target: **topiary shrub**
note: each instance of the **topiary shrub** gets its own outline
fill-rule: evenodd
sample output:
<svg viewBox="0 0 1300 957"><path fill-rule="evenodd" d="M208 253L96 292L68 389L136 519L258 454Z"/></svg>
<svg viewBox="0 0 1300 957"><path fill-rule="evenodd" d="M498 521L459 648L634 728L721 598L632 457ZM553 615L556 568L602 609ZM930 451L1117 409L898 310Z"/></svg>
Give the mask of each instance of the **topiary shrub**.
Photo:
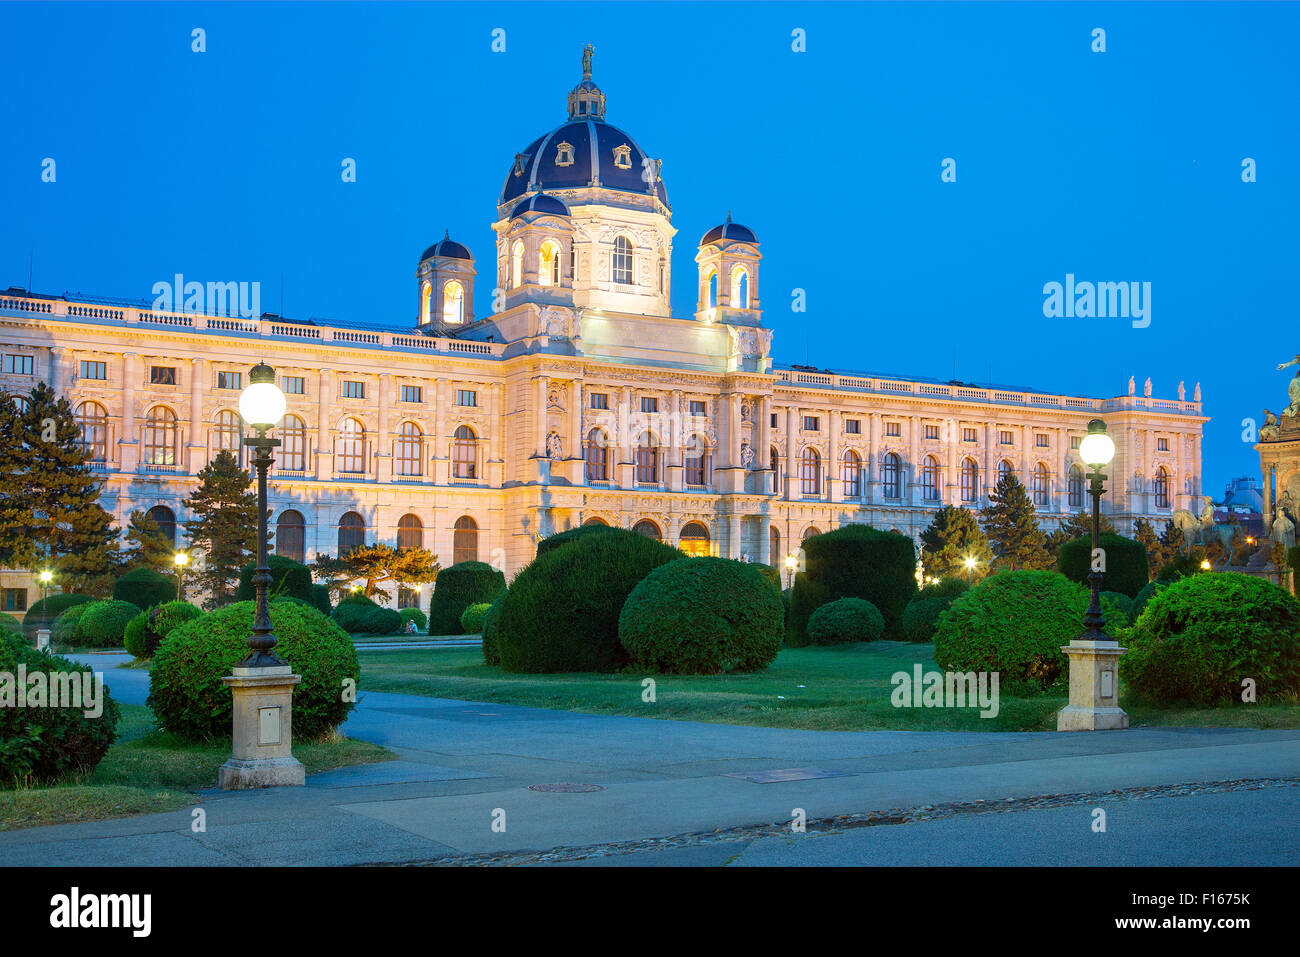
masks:
<svg viewBox="0 0 1300 957"><path fill-rule="evenodd" d="M876 606L885 621L885 635L896 636L905 607L917 592L915 577L916 558L912 539L897 533L878 530L866 525L852 524L807 539L802 543L806 569L795 576L786 639L792 647L808 643L807 624L812 613L824 603L845 597L861 598Z"/></svg>
<svg viewBox="0 0 1300 957"><path fill-rule="evenodd" d="M672 674L710 674L757 671L767 667L775 657L782 642L782 611L779 596L760 566L718 557L679 558L654 568L631 591L618 617L618 636L633 669Z"/></svg>
<svg viewBox="0 0 1300 957"><path fill-rule="evenodd" d="M163 728L190 740L229 738L232 724L231 691L220 681L247 655L255 608L254 601L231 604L174 628L158 648L150 676L148 703ZM320 737L341 724L354 705L342 695L345 679L358 680L359 668L353 641L339 626L315 609L287 602L272 602L268 609L278 643L273 650L303 679L293 692L292 719L295 738L306 741Z"/></svg>
<svg viewBox="0 0 1300 957"><path fill-rule="evenodd" d="M626 599L638 582L655 568L683 556L676 548L627 530L613 529L605 533L588 535L541 555L518 573L506 595L498 617L496 642L503 670L520 673L614 671L626 663L626 653L618 638L619 616Z"/></svg>
<svg viewBox="0 0 1300 957"><path fill-rule="evenodd" d="M398 611L382 607L370 599L360 595L353 595L340 601L330 616L344 631L350 634L387 635L400 632L403 624L402 618Z"/></svg>
<svg viewBox="0 0 1300 957"><path fill-rule="evenodd" d="M1168 582L1172 582L1199 574L1208 570L1201 568L1200 563L1202 559L1190 554L1181 554L1163 565L1159 570L1156 576L1156 580Z"/></svg>
<svg viewBox="0 0 1300 957"><path fill-rule="evenodd" d="M51 642L63 646L75 646L79 644L77 637L77 628L81 617L93 602L77 604L67 608L58 615L51 626Z"/></svg>
<svg viewBox="0 0 1300 957"><path fill-rule="evenodd" d="M902 640L920 643L932 641L941 615L952 605L954 597L925 597L923 593L911 601L904 613L900 628Z"/></svg>
<svg viewBox="0 0 1300 957"><path fill-rule="evenodd" d="M1286 565L1290 568L1300 577L1300 545L1296 545L1288 549L1286 553Z"/></svg>
<svg viewBox="0 0 1300 957"><path fill-rule="evenodd" d="M943 576L936 582L928 584L919 591L918 598L924 599L937 598L945 598L952 599L968 591L972 585L965 580L952 576Z"/></svg>
<svg viewBox="0 0 1300 957"><path fill-rule="evenodd" d="M1265 579L1227 572L1192 576L1173 583L1150 599L1144 613L1127 634L1127 652L1120 660L1120 676L1136 692L1156 702L1205 704L1239 699L1243 679L1253 679L1259 696L1289 696L1300 693L1300 601Z"/></svg>
<svg viewBox="0 0 1300 957"><path fill-rule="evenodd" d="M328 616L332 614L333 606L331 602L329 590L327 585L319 583L313 583L311 587L311 601L314 606L324 614Z"/></svg>
<svg viewBox="0 0 1300 957"><path fill-rule="evenodd" d="M1103 583L1105 589L1133 597L1147 584L1149 577L1149 565L1146 548L1142 543L1116 534L1104 533L1098 537L1099 547L1105 552L1105 568ZM1091 536L1085 536L1063 543L1058 550L1057 569L1069 579L1086 586L1091 567Z"/></svg>
<svg viewBox="0 0 1300 957"><path fill-rule="evenodd" d="M501 607L507 593L503 591L483 614L481 621L481 646L485 664L496 666L500 666L500 654L497 646L498 622Z"/></svg>
<svg viewBox="0 0 1300 957"><path fill-rule="evenodd" d="M481 634L483 617L487 610L491 607L491 603L476 603L467 607L461 615L461 626L464 633L469 634Z"/></svg>
<svg viewBox="0 0 1300 957"><path fill-rule="evenodd" d="M490 603L506 588L504 574L486 563L474 561L457 563L439 572L431 598L428 626L430 635L453 635L462 633L461 616L469 604Z"/></svg>
<svg viewBox="0 0 1300 957"><path fill-rule="evenodd" d="M6 631L21 635L23 631L21 620L9 613L5 612L0 612L0 630Z"/></svg>
<svg viewBox="0 0 1300 957"><path fill-rule="evenodd" d="M315 605L311 602L295 596L283 595L279 595L269 599L269 601L295 604L304 607L309 607L315 609Z"/></svg>
<svg viewBox="0 0 1300 957"><path fill-rule="evenodd" d="M943 671L999 672L1002 691L1031 692L1049 687L1068 672L1068 663L1060 648L1082 635L1088 592L1056 571L1023 570L1003 572L990 576L953 601L947 612L939 618L934 634L934 660Z"/></svg>
<svg viewBox="0 0 1300 957"><path fill-rule="evenodd" d="M123 636L123 644L127 652L138 660L149 657L146 647L145 630L148 624L149 611L142 611L127 623Z"/></svg>
<svg viewBox="0 0 1300 957"><path fill-rule="evenodd" d="M414 607L398 608L398 613L402 621L402 630L405 631L407 622L414 622L417 631L424 631L427 625L427 617L421 609Z"/></svg>
<svg viewBox="0 0 1300 957"><path fill-rule="evenodd" d="M138 659L148 659L153 657L163 639L178 626L201 617L204 613L196 606L180 601L173 601L146 611L132 619L125 630L124 643L127 651Z"/></svg>
<svg viewBox="0 0 1300 957"><path fill-rule="evenodd" d="M162 574L148 567L141 566L130 570L115 582L113 589L113 598L130 603L141 609L147 609L177 599L177 583L174 578Z"/></svg>
<svg viewBox="0 0 1300 957"><path fill-rule="evenodd" d="M1121 592L1103 591L1099 596L1107 622L1107 626L1123 627L1133 620L1133 608L1135 599ZM1122 624L1111 617L1117 613L1122 616L1123 620Z"/></svg>
<svg viewBox="0 0 1300 957"><path fill-rule="evenodd" d="M778 593L782 591L781 574L777 568L757 562L754 567L774 589Z"/></svg>
<svg viewBox="0 0 1300 957"><path fill-rule="evenodd" d="M603 524L589 524L559 532L539 541L537 545L536 557L540 557L548 552L565 544L610 531L622 531Z"/></svg>
<svg viewBox="0 0 1300 957"><path fill-rule="evenodd" d="M1130 620L1135 621L1140 617L1151 598L1169 586L1169 581L1155 580L1144 586L1133 600L1130 612Z"/></svg>
<svg viewBox="0 0 1300 957"><path fill-rule="evenodd" d="M11 786L53 782L66 774L86 774L98 764L113 741L120 710L104 684L98 709L83 697L81 701L61 702L81 707L17 707L17 702L6 702L0 709L0 785ZM31 647L24 637L0 629L0 671L15 676L19 666L24 666L29 679L37 673L46 674L45 687L71 687L61 676L81 674L84 682L93 681L93 668ZM87 718L86 710L100 712ZM82 683L83 694L91 685Z"/></svg>
<svg viewBox="0 0 1300 957"><path fill-rule="evenodd" d="M34 642L37 632L42 626L42 620L51 625L64 610L73 606L93 603L96 599L85 595L59 593L37 601L29 607L22 621L22 631L29 641Z"/></svg>
<svg viewBox="0 0 1300 957"><path fill-rule="evenodd" d="M79 645L96 648L121 646L124 638L125 629L132 619L140 613L141 609L128 601L113 599L93 602L83 612L76 628L76 640Z"/></svg>
<svg viewBox="0 0 1300 957"><path fill-rule="evenodd" d="M268 587L268 597L294 597L314 605L313 586L310 569L305 565L285 556L270 554L267 563L273 581ZM255 562L241 567L235 601L255 600L255 588L251 580L257 566Z"/></svg>
<svg viewBox="0 0 1300 957"><path fill-rule="evenodd" d="M807 629L808 637L812 644L825 645L866 642L879 640L884 632L884 618L875 605L863 599L848 597L828 602L815 610L809 618Z"/></svg>

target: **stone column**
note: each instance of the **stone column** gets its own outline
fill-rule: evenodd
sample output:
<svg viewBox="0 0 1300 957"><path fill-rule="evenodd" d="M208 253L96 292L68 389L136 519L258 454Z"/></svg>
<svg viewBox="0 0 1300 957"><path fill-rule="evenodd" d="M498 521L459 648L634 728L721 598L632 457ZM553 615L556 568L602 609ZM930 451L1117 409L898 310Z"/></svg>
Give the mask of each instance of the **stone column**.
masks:
<svg viewBox="0 0 1300 957"><path fill-rule="evenodd" d="M447 420L447 411L450 400L448 379L438 378L435 384L435 426L432 441L434 445L433 458L434 482L438 485L445 485L449 483L449 457L450 449Z"/></svg>
<svg viewBox="0 0 1300 957"><path fill-rule="evenodd" d="M742 524L740 515L734 513L729 516L728 523L728 546L727 557L738 560L741 556L741 532Z"/></svg>
<svg viewBox="0 0 1300 957"><path fill-rule="evenodd" d="M1068 480L1067 450L1068 440L1067 430L1063 427L1058 427L1055 431L1056 450L1055 458L1056 466L1053 481L1053 499L1055 511L1060 512L1066 511L1068 507L1066 484Z"/></svg>
<svg viewBox="0 0 1300 957"><path fill-rule="evenodd" d="M741 453L741 410L742 396L738 393L732 393L728 398L728 410L727 423L730 466L736 468L742 468Z"/></svg>
<svg viewBox="0 0 1300 957"><path fill-rule="evenodd" d="M585 407L585 398L584 383L582 379L574 379L572 383L573 393L569 418L569 438L566 456L571 462L577 462L570 470L570 480L575 485L585 485L585 466L582 460L583 424L583 415Z"/></svg>
<svg viewBox="0 0 1300 957"><path fill-rule="evenodd" d="M1262 511L1265 537L1270 535L1273 518L1273 475L1274 467L1270 464L1266 464L1263 469L1263 482Z"/></svg>
<svg viewBox="0 0 1300 957"><path fill-rule="evenodd" d="M866 466L867 473L864 479L864 498L867 505L874 505L878 500L877 492L880 470L881 417L880 413L872 412L869 417L868 430L868 442Z"/></svg>
<svg viewBox="0 0 1300 957"><path fill-rule="evenodd" d="M65 379L65 364L67 349L56 346L49 349L49 368L47 376L47 381L50 387L55 392L56 397L63 391Z"/></svg>
<svg viewBox="0 0 1300 957"><path fill-rule="evenodd" d="M1178 431L1171 440L1177 444L1176 453L1176 477L1172 483L1171 496L1171 507L1175 509L1183 507L1190 509L1191 503L1184 501L1187 497L1187 482L1185 449L1186 441L1184 434Z"/></svg>
<svg viewBox="0 0 1300 957"><path fill-rule="evenodd" d="M669 420L668 455L666 466L666 485L670 490L679 491L683 488L683 467L681 443L681 435L684 429L686 415L684 393L675 389L671 394L671 403Z"/></svg>
<svg viewBox="0 0 1300 957"><path fill-rule="evenodd" d="M138 371L138 355L134 353L126 353L123 357L123 386L121 434L119 440L121 470L126 472L135 471L139 463L140 446L135 407L136 384Z"/></svg>
<svg viewBox="0 0 1300 957"><path fill-rule="evenodd" d="M393 438L390 422L390 413L392 382L391 374L383 373L379 376L378 389L378 413L374 455L377 481L384 483L391 481L393 472Z"/></svg>
<svg viewBox="0 0 1300 957"><path fill-rule="evenodd" d="M203 404L206 386L207 368L206 360L194 357L191 361L190 380L190 406L189 417L190 429L187 470L191 474L196 474L206 463L207 446L203 424Z"/></svg>
<svg viewBox="0 0 1300 957"><path fill-rule="evenodd" d="M333 375L330 370L324 369L320 372L318 391L318 429L316 455L316 479L321 480L330 480L333 475L334 446L332 437L331 418L333 406Z"/></svg>
<svg viewBox="0 0 1300 957"><path fill-rule="evenodd" d="M798 445L798 407L793 403L787 407L787 438L785 472L785 500L790 501L794 500L795 470L799 452Z"/></svg>
<svg viewBox="0 0 1300 957"><path fill-rule="evenodd" d="M907 486L903 499L913 506L920 504L919 498L920 490L919 474L921 453L920 448L920 421L919 416L914 415L909 417L908 426L908 443L904 475Z"/></svg>
<svg viewBox="0 0 1300 957"><path fill-rule="evenodd" d="M485 476L490 485L498 488L504 483L503 464L501 449L503 427L502 416L502 394L503 386L499 383L491 383L489 390L489 410L488 461L485 468Z"/></svg>
<svg viewBox="0 0 1300 957"><path fill-rule="evenodd" d="M826 500L833 502L843 502L842 487L840 480L839 445L839 437L841 426L841 415L840 410L834 409L829 411L829 450L825 476L826 488Z"/></svg>
<svg viewBox="0 0 1300 957"><path fill-rule="evenodd" d="M758 531L759 537L757 562L764 565L772 565L772 558L770 551L770 516L766 513L762 513L758 516Z"/></svg>
<svg viewBox="0 0 1300 957"><path fill-rule="evenodd" d="M762 395L757 405L758 411L757 428L753 434L757 436L756 441L758 446L755 450L757 466L761 470L760 474L764 476L763 483L758 490L764 493L771 493L774 476L771 472L770 451L771 447L770 432L770 396Z"/></svg>
<svg viewBox="0 0 1300 957"><path fill-rule="evenodd" d="M611 478L621 488L632 488L633 484L632 448L635 440L631 434L633 390L630 386L623 386L619 406L619 439L617 445L617 454L614 461Z"/></svg>
<svg viewBox="0 0 1300 957"><path fill-rule="evenodd" d="M546 442L548 417L547 410L547 400L549 385L549 377L540 374L535 380L535 408L534 413L535 435L535 447L534 456L540 458L546 458Z"/></svg>
<svg viewBox="0 0 1300 957"><path fill-rule="evenodd" d="M986 423L984 427L983 472L979 500L987 502L990 491L995 487L997 479L995 466L993 464L993 454L996 429L994 423Z"/></svg>

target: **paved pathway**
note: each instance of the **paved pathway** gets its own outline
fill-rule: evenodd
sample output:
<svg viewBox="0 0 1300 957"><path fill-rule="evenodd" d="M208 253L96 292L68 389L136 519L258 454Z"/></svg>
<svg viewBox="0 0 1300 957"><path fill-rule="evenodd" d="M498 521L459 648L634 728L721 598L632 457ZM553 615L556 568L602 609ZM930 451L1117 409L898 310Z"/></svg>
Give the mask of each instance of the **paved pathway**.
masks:
<svg viewBox="0 0 1300 957"><path fill-rule="evenodd" d="M105 822L37 828L0 834L0 858L11 864L339 864L454 859L472 855L514 855L566 846L608 845L785 821L800 807L811 821L876 810L1209 781L1300 777L1300 731L1143 729L1097 734L796 731L573 713L392 694L363 693L344 731L397 750L401 760L313 775L305 788L236 793L202 792L207 832L191 832L191 809ZM1048 836L1060 810L964 819L870 828L846 836L804 837L790 863L812 863L817 853L834 863L920 863L961 837L947 832L965 825L992 841L1014 818ZM770 863L782 845L753 841L721 851L701 837L662 854L666 863ZM114 668L125 657L93 656L118 700L144 703L148 673ZM817 768L839 776L761 784L736 775L791 768ZM1227 847L1225 863L1254 863L1248 846L1206 823L1203 834ZM539 793L528 786L559 782L599 785L602 790L585 793ZM1171 811L1215 808L1212 795L1167 797ZM1271 823L1291 791L1277 787L1260 799ZM1225 798L1250 808L1250 797Z"/></svg>

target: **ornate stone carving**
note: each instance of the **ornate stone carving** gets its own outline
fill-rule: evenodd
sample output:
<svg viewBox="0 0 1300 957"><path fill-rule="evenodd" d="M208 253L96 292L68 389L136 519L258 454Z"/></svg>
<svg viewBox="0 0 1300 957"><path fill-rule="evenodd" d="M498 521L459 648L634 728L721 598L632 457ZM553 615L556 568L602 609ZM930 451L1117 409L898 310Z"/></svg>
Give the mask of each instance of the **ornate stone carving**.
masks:
<svg viewBox="0 0 1300 957"><path fill-rule="evenodd" d="M1277 415L1266 409L1264 411L1265 421L1264 425L1259 428L1259 437L1261 441L1276 441L1280 436L1280 425Z"/></svg>
<svg viewBox="0 0 1300 957"><path fill-rule="evenodd" d="M563 451L562 440L559 434L555 430L548 433L546 441L546 450L548 458L552 460L560 460L563 456Z"/></svg>
<svg viewBox="0 0 1300 957"><path fill-rule="evenodd" d="M1279 371L1292 365L1298 365L1297 372L1289 384L1288 389L1289 404L1282 414L1289 417L1300 416L1300 354L1297 354L1292 360L1278 365Z"/></svg>

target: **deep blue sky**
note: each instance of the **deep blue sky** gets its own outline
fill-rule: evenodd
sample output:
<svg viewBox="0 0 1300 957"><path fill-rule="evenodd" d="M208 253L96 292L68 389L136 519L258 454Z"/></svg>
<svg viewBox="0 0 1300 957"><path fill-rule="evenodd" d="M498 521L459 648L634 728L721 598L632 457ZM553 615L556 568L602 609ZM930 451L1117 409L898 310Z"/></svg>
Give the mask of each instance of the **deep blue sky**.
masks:
<svg viewBox="0 0 1300 957"><path fill-rule="evenodd" d="M1241 438L1241 419L1284 407L1288 375L1273 366L1300 351L1295 290L1300 214L1300 10L1294 4L571 4L547 4L0 4L2 120L0 131L0 287L27 284L29 250L35 246L34 288L137 298L177 271L193 279L261 281L264 309L278 311L282 275L285 314L408 326L414 314L414 269L420 252L447 229L480 258L479 312L490 297L493 208L514 153L565 118L565 94L579 80L581 45L595 44L595 78L608 94L608 117L663 162L676 225L674 308L682 316L693 312L695 243L730 210L763 240L762 300L778 360L949 379L1002 383L1110 397L1151 375L1157 396L1173 397L1179 380L1202 381L1206 405L1205 490L1218 496L1229 476L1258 473L1258 457ZM1140 331L1124 320L1044 319L1042 285L1070 272L1082 279L1153 283L1153 323ZM358 183L340 182L342 157L358 160ZM807 289L808 313L790 312L792 288ZM956 158L958 182L940 183L942 158ZM1258 161L1258 183L1241 183L1242 158ZM57 159L57 183L40 182L42 158ZM207 53L190 52L192 28L207 30ZM1107 53L1090 52L1092 28L1107 30ZM507 53L490 52L494 27L507 29ZM807 53L790 52L793 28L807 30Z"/></svg>

